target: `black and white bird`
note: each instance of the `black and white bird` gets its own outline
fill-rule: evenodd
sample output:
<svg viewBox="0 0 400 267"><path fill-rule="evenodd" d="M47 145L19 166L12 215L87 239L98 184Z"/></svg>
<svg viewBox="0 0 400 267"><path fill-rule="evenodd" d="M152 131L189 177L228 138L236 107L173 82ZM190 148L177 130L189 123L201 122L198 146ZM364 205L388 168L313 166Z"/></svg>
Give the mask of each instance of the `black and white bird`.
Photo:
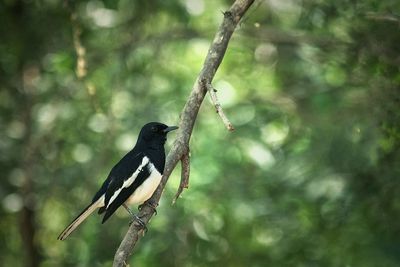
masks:
<svg viewBox="0 0 400 267"><path fill-rule="evenodd" d="M64 229L57 239L64 240L94 211L99 208L98 214L105 213L102 222L103 224L121 205L145 227L142 221L128 209L127 204L142 204L150 198L160 183L165 164L165 154L164 145L166 141L167 133L178 128L175 126L168 126L164 124L156 122L150 122L142 127L135 147L122 158L111 170L107 178L102 185L100 189L95 195L91 203L73 220L71 224Z"/></svg>

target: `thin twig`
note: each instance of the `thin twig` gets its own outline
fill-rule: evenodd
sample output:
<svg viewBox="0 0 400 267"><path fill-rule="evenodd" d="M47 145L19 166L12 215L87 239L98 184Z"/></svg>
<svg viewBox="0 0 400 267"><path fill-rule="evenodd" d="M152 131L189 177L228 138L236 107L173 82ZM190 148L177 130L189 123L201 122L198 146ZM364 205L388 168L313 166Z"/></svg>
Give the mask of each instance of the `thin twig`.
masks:
<svg viewBox="0 0 400 267"><path fill-rule="evenodd" d="M397 22L398 24L400 21L400 17L395 15L389 14L382 14L374 12L367 12L366 14L366 18L374 20L383 21Z"/></svg>
<svg viewBox="0 0 400 267"><path fill-rule="evenodd" d="M211 83L219 66L222 61L230 39L238 23L249 7L253 4L254 0L236 0L227 12L224 13L224 18L218 30L210 47L202 69L194 84L190 95L184 107L180 117L179 129L176 138L168 155L163 175L160 184L152 196L148 201L152 203L158 203L168 179L178 162L182 159L183 155L189 151L189 143L197 115L201 105L208 90L203 86L201 81L205 80ZM143 231L140 227L133 223L129 228L116 253L114 258L113 267L119 267L126 266L130 255L131 255L135 246ZM146 204L139 212L139 216L146 225L155 212L153 208Z"/></svg>
<svg viewBox="0 0 400 267"><path fill-rule="evenodd" d="M183 155L181 159L181 177L180 184L178 188L177 192L173 199L172 204L175 204L177 200L183 191L183 189L187 189L189 185L190 167L190 153L188 152Z"/></svg>
<svg viewBox="0 0 400 267"><path fill-rule="evenodd" d="M86 51L85 47L82 45L81 40L82 29L78 20L78 16L73 2L69 0L65 0L65 4L70 13L70 20L72 28L73 40L74 48L77 56L76 67L76 74L78 78L83 80L87 74L87 70Z"/></svg>
<svg viewBox="0 0 400 267"><path fill-rule="evenodd" d="M214 88L213 88L212 84L205 81L203 81L204 85L205 86L206 86L208 93L209 91L210 98L216 110L216 111L221 118L226 128L230 131L234 131L235 129L231 122L229 120L226 116L218 99L216 94L217 90Z"/></svg>
<svg viewBox="0 0 400 267"><path fill-rule="evenodd" d="M76 3L71 0L65 0L64 4L69 12L70 14L70 18L73 40L74 49L76 54L76 68L75 72L78 80L82 82L85 88L95 110L99 113L103 112L96 98L96 88L94 84L87 79L88 67L86 49L81 40L82 27L79 21L78 14L75 7Z"/></svg>

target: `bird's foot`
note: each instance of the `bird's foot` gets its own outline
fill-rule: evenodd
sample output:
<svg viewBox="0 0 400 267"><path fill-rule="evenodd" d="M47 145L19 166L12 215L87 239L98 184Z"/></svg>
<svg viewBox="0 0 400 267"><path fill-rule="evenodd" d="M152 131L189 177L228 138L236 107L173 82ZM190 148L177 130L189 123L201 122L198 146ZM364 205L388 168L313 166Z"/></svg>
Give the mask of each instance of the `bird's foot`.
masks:
<svg viewBox="0 0 400 267"><path fill-rule="evenodd" d="M139 211L142 210L145 205L146 205L153 209L154 214L157 215L157 209L156 209L158 205L158 204L151 201L147 201L142 204L138 206Z"/></svg>
<svg viewBox="0 0 400 267"><path fill-rule="evenodd" d="M141 227L144 230L145 234L148 230L146 224L140 217L135 214L133 214L132 217L131 221L129 222L129 226L130 226L136 221Z"/></svg>

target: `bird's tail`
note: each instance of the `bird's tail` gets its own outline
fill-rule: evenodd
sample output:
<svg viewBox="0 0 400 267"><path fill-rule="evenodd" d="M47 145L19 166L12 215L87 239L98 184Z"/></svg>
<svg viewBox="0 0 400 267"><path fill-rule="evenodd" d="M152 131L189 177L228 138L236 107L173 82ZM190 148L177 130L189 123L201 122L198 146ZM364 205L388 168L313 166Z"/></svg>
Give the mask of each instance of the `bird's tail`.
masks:
<svg viewBox="0 0 400 267"><path fill-rule="evenodd" d="M82 222L96 209L103 206L104 200L104 195L97 200L93 202L88 206L70 223L61 233L58 237L58 240L65 240Z"/></svg>

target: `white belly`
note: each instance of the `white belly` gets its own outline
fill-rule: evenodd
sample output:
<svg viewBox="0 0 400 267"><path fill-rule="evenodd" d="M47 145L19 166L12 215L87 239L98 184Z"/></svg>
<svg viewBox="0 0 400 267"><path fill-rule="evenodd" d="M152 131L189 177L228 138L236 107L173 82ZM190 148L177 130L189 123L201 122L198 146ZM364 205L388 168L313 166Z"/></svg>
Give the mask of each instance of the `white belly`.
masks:
<svg viewBox="0 0 400 267"><path fill-rule="evenodd" d="M151 174L134 192L127 200L125 203L130 204L141 204L150 198L158 186L161 180L162 175L153 167L154 168L151 173Z"/></svg>

